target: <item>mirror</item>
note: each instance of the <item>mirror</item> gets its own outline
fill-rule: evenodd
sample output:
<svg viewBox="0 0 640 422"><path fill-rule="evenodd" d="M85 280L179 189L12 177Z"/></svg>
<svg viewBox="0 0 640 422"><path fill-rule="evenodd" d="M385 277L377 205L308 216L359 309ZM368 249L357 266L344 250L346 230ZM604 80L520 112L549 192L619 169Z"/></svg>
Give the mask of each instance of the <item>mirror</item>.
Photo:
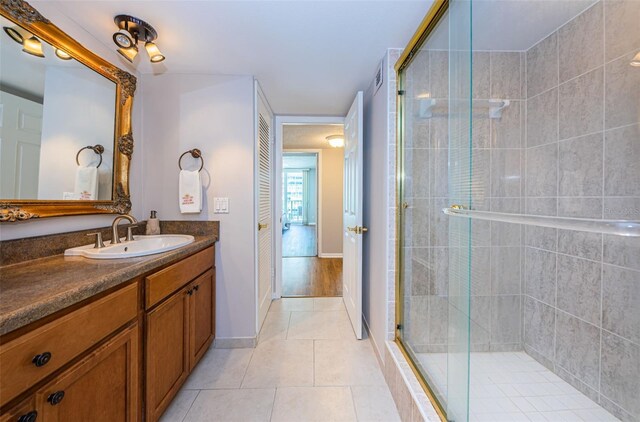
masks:
<svg viewBox="0 0 640 422"><path fill-rule="evenodd" d="M25 2L14 0L0 3L0 148L0 221L18 221L41 217L112 212L124 213L130 210L128 172L133 146L131 131L131 108L136 80L133 76L117 68L77 43Z"/></svg>
<svg viewBox="0 0 640 422"><path fill-rule="evenodd" d="M2 122L0 128L0 198L28 200L112 200L114 128L116 104L116 84L68 55L56 51L55 47L37 38L3 16L0 20L2 27L0 47L0 108L2 112Z"/></svg>

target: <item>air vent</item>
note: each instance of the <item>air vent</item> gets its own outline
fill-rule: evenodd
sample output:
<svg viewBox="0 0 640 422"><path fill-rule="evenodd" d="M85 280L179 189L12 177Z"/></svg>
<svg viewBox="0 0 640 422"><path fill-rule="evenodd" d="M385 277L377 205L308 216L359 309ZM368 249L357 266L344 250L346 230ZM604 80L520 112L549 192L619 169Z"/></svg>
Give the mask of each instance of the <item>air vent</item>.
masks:
<svg viewBox="0 0 640 422"><path fill-rule="evenodd" d="M381 60L378 66L375 76L375 82L374 95L376 94L383 83L383 66L384 60Z"/></svg>

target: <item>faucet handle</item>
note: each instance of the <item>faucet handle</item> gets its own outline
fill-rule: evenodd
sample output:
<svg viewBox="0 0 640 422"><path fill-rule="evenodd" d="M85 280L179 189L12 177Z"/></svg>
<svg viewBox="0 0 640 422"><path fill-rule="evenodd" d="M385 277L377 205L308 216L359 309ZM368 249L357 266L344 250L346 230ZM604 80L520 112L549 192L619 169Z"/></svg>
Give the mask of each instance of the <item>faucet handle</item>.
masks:
<svg viewBox="0 0 640 422"><path fill-rule="evenodd" d="M102 235L102 233L100 232L93 232L95 233L90 233L86 235L89 236L96 236L94 246L95 250L96 249L104 248L105 246L103 242Z"/></svg>
<svg viewBox="0 0 640 422"><path fill-rule="evenodd" d="M133 237L132 229L139 226L137 225L139 224L131 224L127 226L127 230L126 241L131 241L135 240Z"/></svg>

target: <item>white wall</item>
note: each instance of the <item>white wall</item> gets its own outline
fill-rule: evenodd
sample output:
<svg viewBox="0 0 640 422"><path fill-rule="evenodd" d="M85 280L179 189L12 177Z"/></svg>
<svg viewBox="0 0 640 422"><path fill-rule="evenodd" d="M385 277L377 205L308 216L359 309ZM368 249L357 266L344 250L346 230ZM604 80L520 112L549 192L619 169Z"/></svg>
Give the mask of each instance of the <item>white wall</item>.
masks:
<svg viewBox="0 0 640 422"><path fill-rule="evenodd" d="M321 181L320 185L321 205L321 217L320 230L322 231L321 238L322 242L321 247L321 253L324 255L341 255L343 251L342 246L343 238L342 234L343 228L343 174L344 152L344 148L329 148L322 150L322 156L320 172Z"/></svg>
<svg viewBox="0 0 640 422"><path fill-rule="evenodd" d="M375 94L373 81L366 92L364 98L364 211L363 224L370 229L363 239L363 313L378 355L384 363L385 341L393 336L395 312L395 159L395 119L396 113L395 96L396 92L395 75L393 68L400 50L391 48L384 57L383 70L384 68L383 84Z"/></svg>
<svg viewBox="0 0 640 422"><path fill-rule="evenodd" d="M145 143L148 147L144 160L145 191L142 200L145 210L157 209L159 219L220 220L220 241L216 246L217 287L216 336L222 338L256 337L255 329L254 224L253 164L254 160L254 81L250 76L189 75L172 74L158 76L146 75L141 79L145 88L143 120ZM201 214L180 214L178 204L178 158L184 151L199 147L205 161L203 176L206 191ZM212 209L213 197L229 197L230 214L214 214ZM182 167L199 166L199 162L186 155Z"/></svg>

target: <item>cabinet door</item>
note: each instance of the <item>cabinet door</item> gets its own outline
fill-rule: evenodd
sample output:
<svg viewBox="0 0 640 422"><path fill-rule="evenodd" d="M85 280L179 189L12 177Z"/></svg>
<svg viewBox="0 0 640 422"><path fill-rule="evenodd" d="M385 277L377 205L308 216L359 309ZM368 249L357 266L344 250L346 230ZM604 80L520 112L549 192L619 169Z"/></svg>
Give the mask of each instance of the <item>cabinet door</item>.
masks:
<svg viewBox="0 0 640 422"><path fill-rule="evenodd" d="M186 287L173 295L147 315L145 360L146 364L146 420L150 422L158 420L177 392L189 373L188 331L189 321L189 298Z"/></svg>
<svg viewBox="0 0 640 422"><path fill-rule="evenodd" d="M38 420L50 421L134 422L138 420L138 393L139 389L138 368L139 363L138 354L138 326L136 324L117 335L77 364L68 369L36 393L36 406L38 413Z"/></svg>
<svg viewBox="0 0 640 422"><path fill-rule="evenodd" d="M35 397L32 395L27 399L12 408L1 416L0 417L0 422L36 422L43 419L42 418L38 419L38 413L36 409L35 401Z"/></svg>
<svg viewBox="0 0 640 422"><path fill-rule="evenodd" d="M190 299L190 370L192 370L208 349L214 337L215 329L215 274L214 269L211 269L192 282L189 287Z"/></svg>

